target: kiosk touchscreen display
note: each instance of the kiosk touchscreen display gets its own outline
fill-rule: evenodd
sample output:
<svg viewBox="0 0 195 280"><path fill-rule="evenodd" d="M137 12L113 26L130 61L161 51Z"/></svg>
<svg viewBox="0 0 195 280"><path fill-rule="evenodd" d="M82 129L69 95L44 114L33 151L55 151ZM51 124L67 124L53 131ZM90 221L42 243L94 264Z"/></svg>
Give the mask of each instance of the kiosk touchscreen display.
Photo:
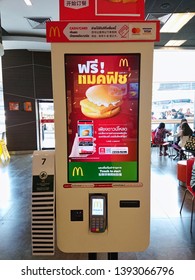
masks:
<svg viewBox="0 0 195 280"><path fill-rule="evenodd" d="M139 109L140 75L140 64L141 54L136 53L130 54L65 54L64 56L66 99L67 117L68 122L67 135L68 152L67 156L68 170L68 182L138 182L138 141Z"/></svg>

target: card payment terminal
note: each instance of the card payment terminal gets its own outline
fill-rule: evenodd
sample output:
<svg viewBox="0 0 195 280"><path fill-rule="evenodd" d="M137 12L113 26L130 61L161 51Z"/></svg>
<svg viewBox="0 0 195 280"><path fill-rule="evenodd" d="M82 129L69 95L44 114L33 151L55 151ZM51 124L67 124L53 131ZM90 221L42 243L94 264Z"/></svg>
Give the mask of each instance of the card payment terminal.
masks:
<svg viewBox="0 0 195 280"><path fill-rule="evenodd" d="M101 233L105 231L107 224L106 201L107 203L106 195L102 194L90 194L90 198L89 196L90 202L90 231L92 232Z"/></svg>

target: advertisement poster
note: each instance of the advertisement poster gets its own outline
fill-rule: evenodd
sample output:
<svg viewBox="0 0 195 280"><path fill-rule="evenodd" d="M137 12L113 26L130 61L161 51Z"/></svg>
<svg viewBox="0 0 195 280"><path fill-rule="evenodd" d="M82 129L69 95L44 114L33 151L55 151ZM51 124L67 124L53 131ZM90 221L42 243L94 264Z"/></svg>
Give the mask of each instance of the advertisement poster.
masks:
<svg viewBox="0 0 195 280"><path fill-rule="evenodd" d="M79 21L86 20L94 21L111 20L118 20L122 21L135 19L139 19L144 20L145 13L144 12L144 4L145 6L144 0L92 0L78 1L60 0L60 20L66 20L71 21L75 20Z"/></svg>
<svg viewBox="0 0 195 280"><path fill-rule="evenodd" d="M89 55L69 54L65 54L64 58L65 66L65 76L67 116L68 126L67 137L68 153L67 157L68 163L68 182L138 182L138 139L139 95L140 73L140 54L95 54Z"/></svg>

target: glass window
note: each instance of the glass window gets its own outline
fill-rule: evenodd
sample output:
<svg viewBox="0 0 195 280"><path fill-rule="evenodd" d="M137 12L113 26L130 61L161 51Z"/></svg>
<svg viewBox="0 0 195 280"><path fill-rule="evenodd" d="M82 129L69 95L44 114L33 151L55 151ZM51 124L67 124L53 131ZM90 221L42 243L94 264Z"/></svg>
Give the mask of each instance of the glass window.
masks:
<svg viewBox="0 0 195 280"><path fill-rule="evenodd" d="M39 108L40 128L40 143L41 149L54 149L55 147L55 136L54 117L54 106L53 101L41 101L40 99L39 104Z"/></svg>
<svg viewBox="0 0 195 280"><path fill-rule="evenodd" d="M194 123L194 110L195 88L195 78L194 74L195 68L195 51L191 50L174 50L170 51L166 50L155 50L154 55L153 88L152 109L151 119L152 117L152 128L157 127L157 123L161 120L166 123L166 128L172 130L176 126L172 125L170 120L176 123L183 118L187 118L193 129Z"/></svg>

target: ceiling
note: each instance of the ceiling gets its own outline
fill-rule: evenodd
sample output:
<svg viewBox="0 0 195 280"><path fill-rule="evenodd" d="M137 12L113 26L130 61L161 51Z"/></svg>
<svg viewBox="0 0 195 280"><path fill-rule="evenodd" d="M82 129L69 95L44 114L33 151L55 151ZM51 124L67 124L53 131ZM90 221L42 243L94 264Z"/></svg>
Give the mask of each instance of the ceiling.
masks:
<svg viewBox="0 0 195 280"><path fill-rule="evenodd" d="M50 51L50 44L46 43L45 34L46 36L45 22L48 20L55 21L59 21L59 0L30 0L34 4L31 6L27 6L23 0L0 0L0 8L3 44L4 49L25 49L43 51ZM169 14L187 12L195 12L195 0L146 0L145 7L145 19L161 20ZM181 46L187 48L195 48L195 16L177 33L160 33L160 42L155 42L155 47L162 47L170 40L188 40ZM160 25L164 25L162 21Z"/></svg>

